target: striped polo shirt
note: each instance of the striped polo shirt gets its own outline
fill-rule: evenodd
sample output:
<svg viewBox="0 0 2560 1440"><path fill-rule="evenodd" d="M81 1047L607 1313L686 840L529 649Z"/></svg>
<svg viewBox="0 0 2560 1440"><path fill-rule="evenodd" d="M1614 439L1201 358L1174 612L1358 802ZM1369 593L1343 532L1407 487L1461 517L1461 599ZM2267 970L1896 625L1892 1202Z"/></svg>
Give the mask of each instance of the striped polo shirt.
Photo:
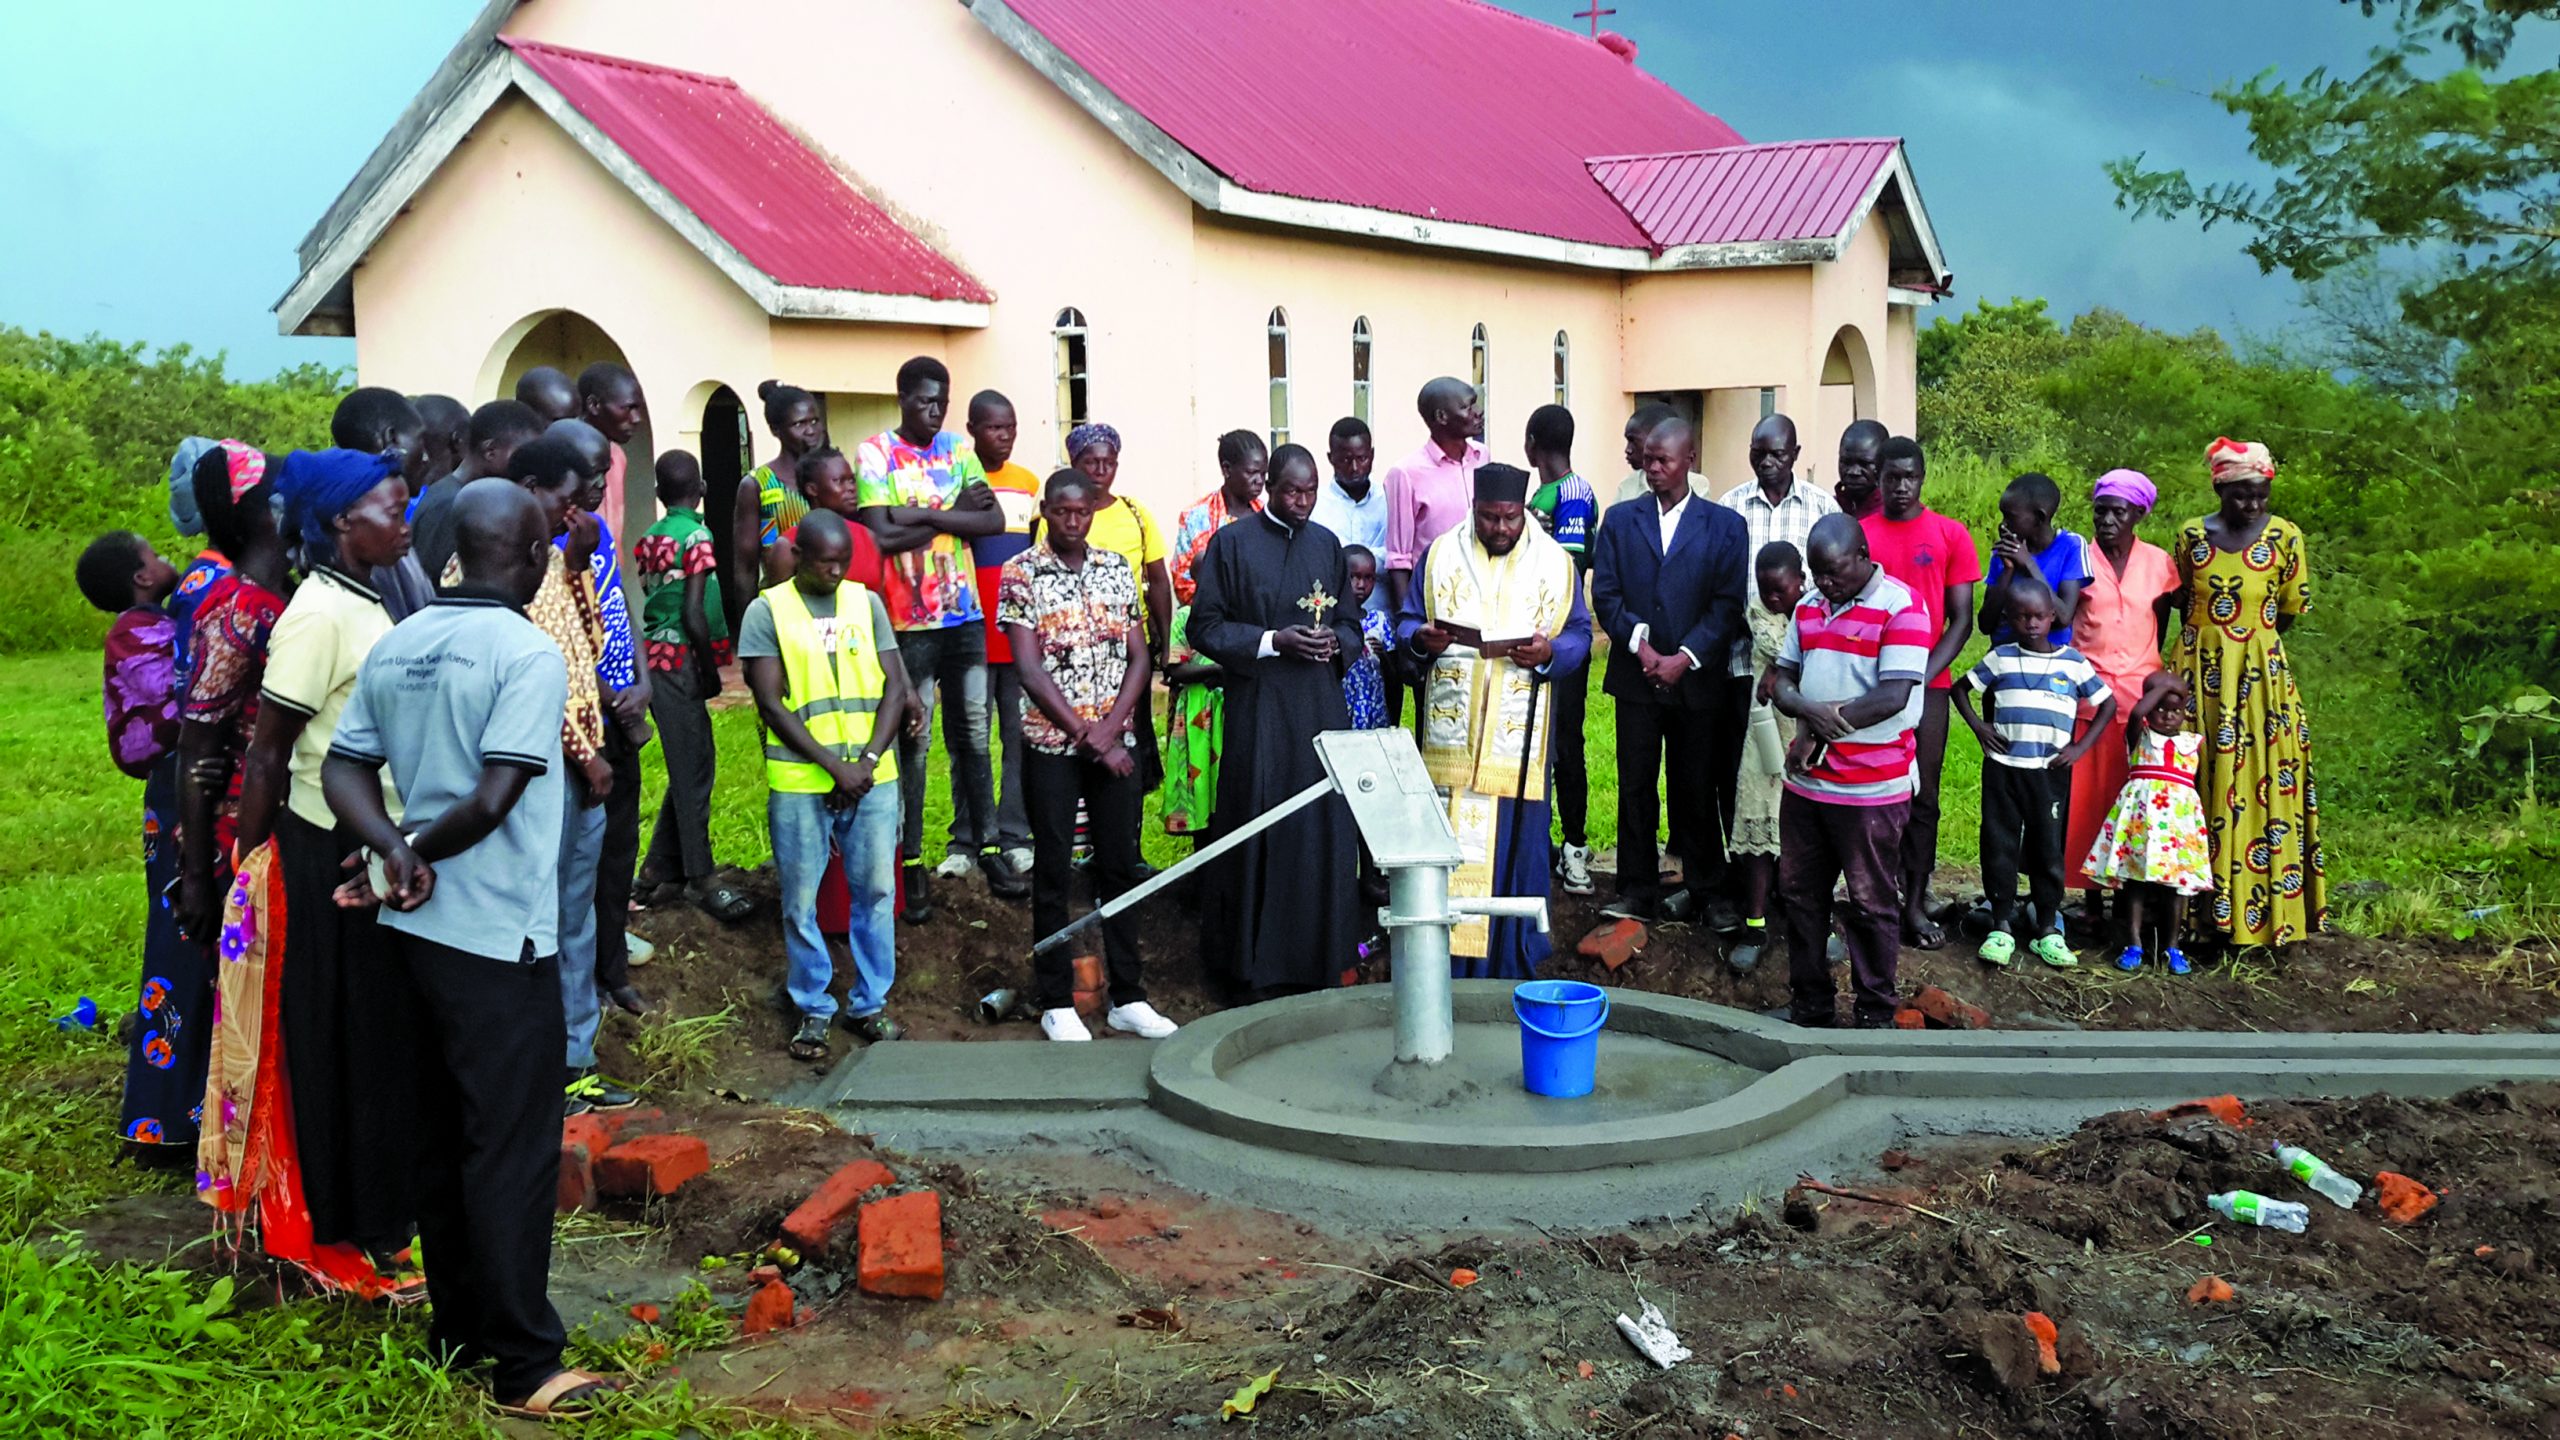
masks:
<svg viewBox="0 0 2560 1440"><path fill-rule="evenodd" d="M2007 754L1986 754L1986 759L2015 769L2043 769L2072 740L2080 711L2108 692L2108 685L2077 650L2065 644L2043 653L2026 651L2014 642L1994 646L1963 679L1983 694L1986 723L2008 744Z"/></svg>
<svg viewBox="0 0 2560 1440"><path fill-rule="evenodd" d="M1877 564L1862 591L1835 610L1811 587L1795 612L1777 660L1798 671L1797 689L1808 699L1826 702L1854 702L1889 680L1923 681L1936 626L1911 593ZM1911 795L1916 726L1924 701L1923 687L1915 682L1904 706L1891 716L1825 744L1816 763L1804 772L1787 774L1786 787L1811 799L1837 804L1886 805L1903 801Z"/></svg>

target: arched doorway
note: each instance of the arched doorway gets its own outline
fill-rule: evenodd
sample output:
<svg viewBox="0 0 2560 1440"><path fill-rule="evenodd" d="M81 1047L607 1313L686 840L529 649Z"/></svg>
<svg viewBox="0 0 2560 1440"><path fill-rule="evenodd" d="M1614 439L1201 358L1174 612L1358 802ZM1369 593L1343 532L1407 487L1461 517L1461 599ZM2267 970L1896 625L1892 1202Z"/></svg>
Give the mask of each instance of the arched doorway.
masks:
<svg viewBox="0 0 2560 1440"><path fill-rule="evenodd" d="M508 330L493 348L482 373L479 400L513 396L515 385L526 371L548 364L575 378L589 365L607 362L630 366L622 349L602 328L580 313L555 309L527 317ZM604 516L614 530L626 566L634 538L655 522L657 513L653 481L655 449L649 417L644 413L640 425L623 449L624 463L620 484L609 482Z"/></svg>
<svg viewBox="0 0 2560 1440"><path fill-rule="evenodd" d="M704 521L712 533L723 565L723 604L732 633L752 597L730 571L729 558L733 554L735 501L740 482L753 468L751 423L745 406L734 391L724 384L714 386L700 403L699 460L705 482Z"/></svg>
<svg viewBox="0 0 2560 1440"><path fill-rule="evenodd" d="M1803 433L1808 454L1824 454L1833 440L1854 421L1878 417L1877 385L1871 352L1863 335L1854 325L1839 328L1827 349L1820 374L1814 428Z"/></svg>

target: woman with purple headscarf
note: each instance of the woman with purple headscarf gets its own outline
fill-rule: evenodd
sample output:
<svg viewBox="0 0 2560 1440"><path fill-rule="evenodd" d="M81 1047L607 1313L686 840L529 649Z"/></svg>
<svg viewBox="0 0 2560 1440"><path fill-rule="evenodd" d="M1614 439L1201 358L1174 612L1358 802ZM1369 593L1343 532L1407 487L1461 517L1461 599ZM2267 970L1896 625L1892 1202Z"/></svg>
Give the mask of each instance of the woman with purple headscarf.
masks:
<svg viewBox="0 0 2560 1440"><path fill-rule="evenodd" d="M2074 643L2116 695L2115 719L2075 768L2064 853L2072 867L2071 881L2085 892L2089 920L2099 925L2103 893L2086 875L2081 865L2127 777L2128 753L2124 727L2142 694L2145 678L2159 669L2168 616L2180 586L2176 565L2167 552L2136 537L2136 526L2157 503L2156 488L2142 472L2122 468L2109 471L2096 482L2093 501L2093 530L2097 555L2074 617Z"/></svg>

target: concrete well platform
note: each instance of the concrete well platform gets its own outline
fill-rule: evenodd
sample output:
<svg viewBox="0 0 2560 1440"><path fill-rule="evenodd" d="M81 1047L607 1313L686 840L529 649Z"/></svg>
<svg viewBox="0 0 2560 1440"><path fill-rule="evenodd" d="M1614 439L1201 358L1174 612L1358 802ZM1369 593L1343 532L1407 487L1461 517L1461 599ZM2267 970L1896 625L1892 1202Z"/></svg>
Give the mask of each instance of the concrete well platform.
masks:
<svg viewBox="0 0 2560 1440"><path fill-rule="evenodd" d="M1508 982L1464 981L1453 984L1460 1096L1435 1106L1388 1100L1371 1087L1390 1052L1391 992L1383 985L1321 992L1209 1016L1158 1044L1117 1038L1086 1045L895 1042L866 1049L797 1099L898 1147L1002 1153L1049 1148L1116 1153L1186 1188L1336 1223L1390 1227L1613 1226L1776 1194L1798 1173L1864 1169L1883 1148L1930 1136L2062 1134L2092 1114L2231 1091L2247 1096L2441 1095L2501 1080L2560 1080L2560 1035L1820 1031L1651 992L1614 990L1595 1095L1575 1101L1522 1092Z"/></svg>

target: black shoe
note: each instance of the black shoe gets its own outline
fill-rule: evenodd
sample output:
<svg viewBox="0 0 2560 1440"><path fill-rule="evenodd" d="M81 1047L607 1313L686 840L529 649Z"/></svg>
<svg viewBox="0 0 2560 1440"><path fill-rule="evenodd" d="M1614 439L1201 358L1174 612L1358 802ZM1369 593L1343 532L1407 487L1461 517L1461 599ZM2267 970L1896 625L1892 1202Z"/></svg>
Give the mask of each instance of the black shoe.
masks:
<svg viewBox="0 0 2560 1440"><path fill-rule="evenodd" d="M1643 922L1652 922L1656 917L1658 905L1650 898L1638 895L1621 895L1601 909L1602 916L1614 919L1631 919Z"/></svg>
<svg viewBox="0 0 2560 1440"><path fill-rule="evenodd" d="M647 1000L632 985L627 984L610 990L600 992L608 1002L636 1017L649 1014L651 1008Z"/></svg>
<svg viewBox="0 0 2560 1440"><path fill-rule="evenodd" d="M1711 931L1721 934L1732 934L1742 929L1742 919L1736 907L1728 900L1722 897L1715 897L1708 900L1704 910L1704 923Z"/></svg>
<svg viewBox="0 0 2560 1440"><path fill-rule="evenodd" d="M856 1018L848 1017L843 1019L846 1028L855 1035L867 1042L875 1043L903 1038L904 1029L882 1011Z"/></svg>
<svg viewBox="0 0 2560 1440"><path fill-rule="evenodd" d="M582 1100L587 1111L616 1111L631 1108L638 1103L637 1095L612 1084L591 1067L573 1068L568 1071L566 1091L572 1105ZM573 1108L569 1113L583 1113Z"/></svg>
<svg viewBox="0 0 2560 1440"><path fill-rule="evenodd" d="M908 861L902 868L902 884L904 903L898 917L901 923L912 925L923 925L931 920L933 913L930 899L929 870L919 861Z"/></svg>
<svg viewBox="0 0 2560 1440"><path fill-rule="evenodd" d="M1032 891L1030 881L1000 850L984 852L979 862L992 894L999 899L1011 902L1027 899Z"/></svg>
<svg viewBox="0 0 2560 1440"><path fill-rule="evenodd" d="M1728 953L1727 963L1736 975L1746 975L1756 968L1763 955L1766 931L1749 931L1747 938Z"/></svg>

